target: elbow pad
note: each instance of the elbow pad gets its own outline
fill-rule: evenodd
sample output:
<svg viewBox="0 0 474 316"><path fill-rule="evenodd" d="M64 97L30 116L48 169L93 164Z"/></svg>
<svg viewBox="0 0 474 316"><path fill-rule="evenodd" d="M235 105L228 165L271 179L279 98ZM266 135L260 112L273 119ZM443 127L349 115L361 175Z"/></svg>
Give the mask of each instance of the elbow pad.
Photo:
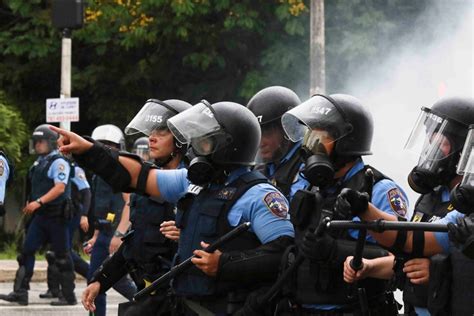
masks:
<svg viewBox="0 0 474 316"><path fill-rule="evenodd" d="M83 137L94 144L87 152L80 155L72 155L78 164L83 167L92 171L99 176L111 186L114 192L133 192L130 187L131 177L128 171L119 161L119 156L124 154L114 150L96 141L89 137ZM142 164L141 160L138 156L127 154L127 156L136 160Z"/></svg>
<svg viewBox="0 0 474 316"><path fill-rule="evenodd" d="M281 260L284 252L287 247L293 244L293 238L288 236L282 236L274 240L255 249L242 251L234 251L222 253L220 258L217 279L224 281L232 281L242 283L269 281L274 281L278 274Z"/></svg>
<svg viewBox="0 0 474 316"><path fill-rule="evenodd" d="M105 293L109 289L125 275L127 274L126 264L126 260L123 256L123 243L116 252L111 256L106 259L102 264L94 273L88 284L98 281L101 285L100 289L100 293Z"/></svg>

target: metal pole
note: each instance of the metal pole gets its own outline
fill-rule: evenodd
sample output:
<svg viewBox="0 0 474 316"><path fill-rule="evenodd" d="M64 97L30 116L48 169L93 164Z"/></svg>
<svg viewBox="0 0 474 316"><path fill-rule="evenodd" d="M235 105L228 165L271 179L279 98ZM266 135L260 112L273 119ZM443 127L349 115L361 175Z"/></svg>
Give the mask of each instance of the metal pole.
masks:
<svg viewBox="0 0 474 316"><path fill-rule="evenodd" d="M71 30L66 28L62 33L62 44L61 67L61 79L60 98L69 98L71 95L71 55L72 49ZM60 123L60 127L67 130L71 129L70 121L64 121Z"/></svg>
<svg viewBox="0 0 474 316"><path fill-rule="evenodd" d="M310 17L310 95L313 95L317 93L325 93L326 88L325 75L325 23L324 4L324 0L311 0Z"/></svg>

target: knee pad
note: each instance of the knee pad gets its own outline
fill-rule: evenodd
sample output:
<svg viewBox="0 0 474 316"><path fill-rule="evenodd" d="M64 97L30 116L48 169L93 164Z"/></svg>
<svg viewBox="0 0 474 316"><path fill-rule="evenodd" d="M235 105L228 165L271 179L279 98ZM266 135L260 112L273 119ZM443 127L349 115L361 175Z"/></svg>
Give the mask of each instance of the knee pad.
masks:
<svg viewBox="0 0 474 316"><path fill-rule="evenodd" d="M45 257L49 265L50 264L54 264L56 260L56 256L54 252L52 251L48 251L45 253Z"/></svg>
<svg viewBox="0 0 474 316"><path fill-rule="evenodd" d="M59 271L63 272L64 271L72 271L73 269L73 265L72 261L68 255L64 255L60 256L58 255L56 259L56 263L59 269Z"/></svg>
<svg viewBox="0 0 474 316"><path fill-rule="evenodd" d="M25 263L25 255L21 253L17 256L17 261L19 265L19 266L23 266Z"/></svg>

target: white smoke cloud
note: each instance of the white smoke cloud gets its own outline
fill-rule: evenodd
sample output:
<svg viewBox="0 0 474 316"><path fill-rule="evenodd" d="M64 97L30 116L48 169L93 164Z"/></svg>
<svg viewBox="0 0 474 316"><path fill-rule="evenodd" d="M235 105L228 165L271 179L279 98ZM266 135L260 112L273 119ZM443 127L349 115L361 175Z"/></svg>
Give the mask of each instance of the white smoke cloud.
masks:
<svg viewBox="0 0 474 316"><path fill-rule="evenodd" d="M402 149L405 143L420 111L421 106L429 107L442 96L456 95L461 96L474 96L473 77L474 51L473 46L474 36L473 31L474 1L467 1L435 1L418 18L416 25L409 33L404 35L404 45L387 52L384 62L372 65L366 64L361 66L362 71L349 78L343 91L356 96L369 106L375 120L375 134L372 148L375 155L367 157L365 161L389 175L403 187L409 196L412 209L418 195L407 185L407 175L417 162L417 155Z"/></svg>

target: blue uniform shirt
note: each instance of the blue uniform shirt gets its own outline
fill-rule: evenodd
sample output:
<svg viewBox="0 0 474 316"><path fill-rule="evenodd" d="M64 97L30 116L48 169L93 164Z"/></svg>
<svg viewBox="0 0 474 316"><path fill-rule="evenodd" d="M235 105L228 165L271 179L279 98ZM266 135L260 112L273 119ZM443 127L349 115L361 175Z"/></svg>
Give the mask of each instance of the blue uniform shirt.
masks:
<svg viewBox="0 0 474 316"><path fill-rule="evenodd" d="M254 232L263 244L267 243L283 235L287 236L294 237L294 229L289 219L288 208L288 202L285 197L270 184L262 183L252 187L239 198L232 207L228 214L228 221L231 226L236 226L244 222L251 221L251 226L250 230ZM187 177L187 169L182 169L178 170L158 170L157 182L162 198L171 203L175 203L187 193L190 183ZM233 171L228 177L226 185L236 179L242 174L250 170L245 167L241 167ZM275 209L275 205L280 205L276 208Z"/></svg>
<svg viewBox="0 0 474 316"><path fill-rule="evenodd" d="M304 168L304 164L302 163L298 172L295 178L290 189L289 198L292 199L294 195L298 190L302 190L309 186L309 182L300 175L300 171ZM294 145L288 152L280 161L280 165L285 163L292 158L301 147L301 141L294 144ZM276 171L276 167L274 163L268 163L265 167L270 179L272 179Z"/></svg>
<svg viewBox="0 0 474 316"><path fill-rule="evenodd" d="M448 233L444 232L434 232L435 237L438 244L442 247L444 252L446 253L450 253L451 247L450 241L449 238ZM439 223L445 224L449 223L456 223L457 218L461 218L465 216L466 215L455 210L454 210L450 212L447 215L435 223Z"/></svg>
<svg viewBox="0 0 474 316"><path fill-rule="evenodd" d="M51 164L48 170L47 176L54 181L55 184L60 183L68 184L69 175L70 171L70 166L68 162L63 158L58 158ZM51 156L59 154L57 150L55 150L46 155L38 157L37 161L39 162L44 159Z"/></svg>
<svg viewBox="0 0 474 316"><path fill-rule="evenodd" d="M84 171L81 167L77 166L75 166L74 177L71 179L74 184L77 188L78 191L80 191L84 189L88 189L91 187L90 186L88 182Z"/></svg>
<svg viewBox="0 0 474 316"><path fill-rule="evenodd" d="M0 203L4 203L5 194L7 181L9 177L10 171L8 163L6 159L3 155L0 155Z"/></svg>

